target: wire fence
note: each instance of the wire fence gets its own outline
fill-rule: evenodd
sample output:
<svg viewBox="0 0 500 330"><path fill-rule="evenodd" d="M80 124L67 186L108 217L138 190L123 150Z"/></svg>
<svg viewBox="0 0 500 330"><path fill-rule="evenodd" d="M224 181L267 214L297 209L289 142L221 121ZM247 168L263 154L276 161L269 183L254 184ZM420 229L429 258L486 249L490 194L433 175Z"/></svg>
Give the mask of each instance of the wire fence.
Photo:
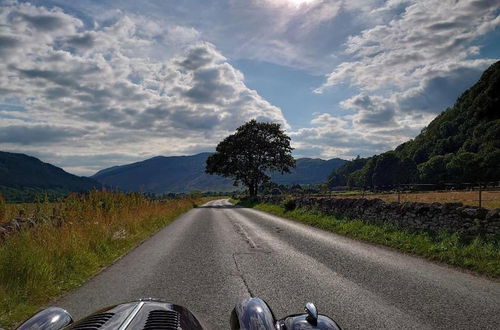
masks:
<svg viewBox="0 0 500 330"><path fill-rule="evenodd" d="M450 183L428 184L406 184L387 186L382 186L371 188L359 188L355 190L351 190L347 187L335 187L338 189L325 192L317 193L309 191L295 191L291 192L292 195L316 197L349 198L364 198L371 199L378 198L388 202L396 202L401 203L405 202L440 203L461 203L465 205L482 207L490 209L500 208L500 182L490 182L488 183Z"/></svg>

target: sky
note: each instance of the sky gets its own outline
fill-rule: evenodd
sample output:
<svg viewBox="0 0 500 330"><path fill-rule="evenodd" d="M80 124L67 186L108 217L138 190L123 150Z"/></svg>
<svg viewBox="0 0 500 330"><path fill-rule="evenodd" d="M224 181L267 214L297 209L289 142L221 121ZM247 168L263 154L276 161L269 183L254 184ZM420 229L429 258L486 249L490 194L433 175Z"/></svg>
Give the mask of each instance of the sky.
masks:
<svg viewBox="0 0 500 330"><path fill-rule="evenodd" d="M484 70L500 58L500 2L495 0L448 1L444 0L183 0L138 0L20 1L0 0L0 150L26 153L78 175L91 175L103 168L142 160L155 156L187 155L214 150L217 143L249 119L280 123L292 140L294 157L335 158L350 159L359 155L363 157L387 151L416 136L429 122L453 103L460 94L478 80Z"/></svg>

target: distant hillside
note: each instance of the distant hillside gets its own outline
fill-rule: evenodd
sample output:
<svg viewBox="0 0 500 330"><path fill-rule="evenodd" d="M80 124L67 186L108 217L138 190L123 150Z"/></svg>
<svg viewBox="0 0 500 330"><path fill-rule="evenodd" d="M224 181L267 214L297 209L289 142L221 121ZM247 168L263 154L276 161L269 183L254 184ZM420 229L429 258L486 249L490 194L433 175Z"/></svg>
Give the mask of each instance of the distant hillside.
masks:
<svg viewBox="0 0 500 330"><path fill-rule="evenodd" d="M347 161L342 159L336 158L328 160L305 158L300 158L296 160L296 168L291 169L291 173L281 175L280 173L271 175L271 181L280 184L288 185L299 184L319 184L324 182L331 172L346 163Z"/></svg>
<svg viewBox="0 0 500 330"><path fill-rule="evenodd" d="M33 199L36 194L47 193L52 196L66 194L70 192L83 192L95 188L100 188L101 184L94 180L84 177L80 177L67 173L62 169L51 164L45 163L34 157L18 153L0 152L0 192L7 200L17 200L21 201Z"/></svg>
<svg viewBox="0 0 500 330"><path fill-rule="evenodd" d="M205 168L206 160L210 153L202 153L192 156L178 156L166 157L160 156L132 164L107 168L96 173L92 178L107 185L120 188L129 191L140 191L157 193L174 192L187 192L195 190L204 191L233 191L237 188L232 185L232 180L218 176L205 174ZM325 181L329 173L335 168L341 165L345 161L338 159L326 160L302 158L297 160L297 168L289 174L272 176L272 181L281 184L304 184L321 183Z"/></svg>
<svg viewBox="0 0 500 330"><path fill-rule="evenodd" d="M391 185L401 183L424 183L496 181L500 180L500 62L496 62L485 71L479 81L460 96L453 107L449 108L438 116L414 139L400 145L395 150L365 159L358 159L346 164L330 175L329 182L330 187L343 185L360 186L372 186Z"/></svg>
<svg viewBox="0 0 500 330"><path fill-rule="evenodd" d="M204 174L205 162L210 153L201 153L193 156L177 156L169 157L159 156L139 162L125 165L108 168L98 172L91 177L100 182L129 191L140 191L156 193L177 192L187 192L195 190L206 191L231 191L236 189L230 180L221 177Z"/></svg>

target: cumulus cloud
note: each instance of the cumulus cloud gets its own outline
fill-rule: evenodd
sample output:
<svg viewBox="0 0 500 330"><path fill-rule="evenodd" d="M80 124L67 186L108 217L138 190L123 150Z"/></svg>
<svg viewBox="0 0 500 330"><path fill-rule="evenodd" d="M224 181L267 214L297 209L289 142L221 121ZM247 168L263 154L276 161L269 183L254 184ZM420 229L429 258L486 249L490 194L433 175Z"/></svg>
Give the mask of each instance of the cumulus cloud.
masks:
<svg viewBox="0 0 500 330"><path fill-rule="evenodd" d="M13 4L0 11L0 73L1 103L8 103L6 98L18 100L21 111L9 110L9 118L4 112L0 113L0 142L9 150L19 147L23 150L36 151L35 143L56 147L60 154L103 154L119 150L125 154L136 156L183 153L194 148L212 149L218 140L246 121L253 118L281 123L288 127L281 111L245 85L243 77L212 44L198 40L198 35L189 28L168 26L163 28L140 17L120 16L114 24L89 29L78 19L58 9L48 9L28 4ZM160 48L175 48L156 58L147 56Z"/></svg>
<svg viewBox="0 0 500 330"><path fill-rule="evenodd" d="M440 74L427 79L422 80L417 87L411 88L404 92L397 94L395 98L397 105L401 112L424 113L433 113L437 114L453 104L461 93L467 89L479 79L483 71L477 68L464 66L456 69L449 72Z"/></svg>
<svg viewBox="0 0 500 330"><path fill-rule="evenodd" d="M483 69L494 60L484 59L471 59L470 56L477 54L478 48L471 42L500 26L499 4L494 1L475 0L471 1L452 1L425 0L413 2L406 7L402 15L396 15L386 23L365 30L349 38L346 44L346 53L356 60L339 64L334 71L329 74L326 82L317 92L323 91L326 87L347 81L366 90L376 90L390 87L400 89L411 87L423 79L429 79L442 73L465 67Z"/></svg>
<svg viewBox="0 0 500 330"><path fill-rule="evenodd" d="M347 158L352 158L358 155L366 156L385 151L392 147L393 145L401 142L405 138L400 134L393 134L389 135L384 132L379 133L373 132L368 133L356 130L352 128L352 120L348 117L343 118L324 113L315 115L311 122L312 127L299 129L291 133L292 141L298 155L303 156L308 156L311 149L315 151L317 155L326 158L336 157Z"/></svg>
<svg viewBox="0 0 500 330"><path fill-rule="evenodd" d="M13 125L11 126L6 126L1 128L0 133L0 143L7 143L27 145L38 144L43 144L68 140L68 138L82 137L85 135L85 131L79 128L61 127L55 127L47 125L25 126Z"/></svg>

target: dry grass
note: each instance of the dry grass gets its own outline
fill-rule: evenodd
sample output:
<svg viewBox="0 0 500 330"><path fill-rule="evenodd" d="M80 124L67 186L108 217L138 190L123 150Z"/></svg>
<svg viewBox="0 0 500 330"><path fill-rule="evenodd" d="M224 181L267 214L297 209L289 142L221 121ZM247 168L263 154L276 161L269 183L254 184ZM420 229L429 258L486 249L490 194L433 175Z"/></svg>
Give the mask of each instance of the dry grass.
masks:
<svg viewBox="0 0 500 330"><path fill-rule="evenodd" d="M164 201L151 201L138 194L109 193L95 191L83 196L71 195L60 203L39 202L32 205L8 205L10 214L15 214L12 209L25 208L26 212L34 212L33 216L45 216L53 214L63 219L62 224L48 222L10 236L0 245L0 326L11 326L32 313L38 308L60 294L75 287L104 266L107 265L141 241L198 203L207 202L210 198L187 199L175 199Z"/></svg>
<svg viewBox="0 0 500 330"><path fill-rule="evenodd" d="M441 203L459 202L471 206L479 206L479 191L445 191L443 192L401 192L399 197L401 202L411 202L434 203L434 202ZM370 199L378 198L388 202L398 202L398 193L380 193L376 194L372 193L363 194L360 192L355 194L339 194L334 196L337 198L360 198L362 197ZM490 209L500 208L500 191L482 191L482 207Z"/></svg>
<svg viewBox="0 0 500 330"><path fill-rule="evenodd" d="M3 217L0 217L0 222L6 222L18 217L21 213L23 217L32 217L35 215L41 215L37 208L41 204L35 203L5 203L5 209ZM44 216L48 216L52 214L50 213L54 207L58 208L61 203L47 203L45 208L46 210Z"/></svg>

